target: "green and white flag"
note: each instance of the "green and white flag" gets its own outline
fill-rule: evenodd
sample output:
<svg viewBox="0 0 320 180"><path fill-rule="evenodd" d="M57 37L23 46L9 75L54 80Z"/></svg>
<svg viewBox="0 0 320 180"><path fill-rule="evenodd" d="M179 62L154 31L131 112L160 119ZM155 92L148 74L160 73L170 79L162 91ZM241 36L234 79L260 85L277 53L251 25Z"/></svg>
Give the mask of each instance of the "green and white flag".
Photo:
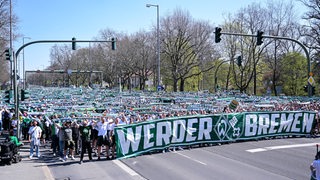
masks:
<svg viewBox="0 0 320 180"><path fill-rule="evenodd" d="M221 114L202 116L196 116L180 117L143 122L136 124L115 127L115 132L117 148L117 157L120 158L130 157L138 155L142 153L158 149L163 149L167 147L181 145L181 146L202 143L207 143L224 142L240 140L249 140L264 137L290 135L305 135L310 134L315 118L315 112L297 111L291 112L252 112L228 114Z"/></svg>

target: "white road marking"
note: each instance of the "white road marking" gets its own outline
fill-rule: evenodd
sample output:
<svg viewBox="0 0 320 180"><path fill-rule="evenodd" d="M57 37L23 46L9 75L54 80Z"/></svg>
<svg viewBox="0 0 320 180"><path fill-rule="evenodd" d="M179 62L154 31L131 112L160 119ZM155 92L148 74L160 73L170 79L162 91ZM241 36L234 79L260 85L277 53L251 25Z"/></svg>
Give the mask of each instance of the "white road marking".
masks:
<svg viewBox="0 0 320 180"><path fill-rule="evenodd" d="M198 160L192 158L186 155L182 154L178 152L173 152L180 155L191 160L201 164L203 165L207 165L207 164Z"/></svg>
<svg viewBox="0 0 320 180"><path fill-rule="evenodd" d="M55 179L52 175L50 170L47 165L43 163L42 166L43 171L46 178L44 179L49 180L54 180Z"/></svg>
<svg viewBox="0 0 320 180"><path fill-rule="evenodd" d="M136 176L140 179L146 179L141 176L135 171L125 164L119 160L113 160L113 164L114 163L117 165L130 175L132 176Z"/></svg>
<svg viewBox="0 0 320 180"><path fill-rule="evenodd" d="M262 148L250 149L245 151L252 153L261 152L273 150L280 149L294 148L301 147L315 146L320 143L307 143L305 144L299 144L289 145L275 146L271 146Z"/></svg>

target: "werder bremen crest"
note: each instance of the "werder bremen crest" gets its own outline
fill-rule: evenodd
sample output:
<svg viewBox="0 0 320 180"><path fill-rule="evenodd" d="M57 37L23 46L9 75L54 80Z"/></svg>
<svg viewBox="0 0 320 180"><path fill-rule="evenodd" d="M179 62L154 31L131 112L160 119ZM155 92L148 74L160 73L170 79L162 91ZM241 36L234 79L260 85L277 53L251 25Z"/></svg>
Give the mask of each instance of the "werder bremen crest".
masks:
<svg viewBox="0 0 320 180"><path fill-rule="evenodd" d="M217 123L214 130L221 141L230 140L235 140L239 138L241 136L243 128L242 125L241 121L237 120L243 117L242 116L241 114L221 114Z"/></svg>

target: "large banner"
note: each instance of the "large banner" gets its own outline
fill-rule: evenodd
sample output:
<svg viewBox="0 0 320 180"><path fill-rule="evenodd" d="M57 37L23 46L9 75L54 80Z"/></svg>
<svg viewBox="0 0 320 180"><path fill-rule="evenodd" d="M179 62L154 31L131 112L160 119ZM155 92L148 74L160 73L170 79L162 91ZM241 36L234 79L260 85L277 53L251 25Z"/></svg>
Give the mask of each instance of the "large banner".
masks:
<svg viewBox="0 0 320 180"><path fill-rule="evenodd" d="M224 142L242 140L248 140L263 137L290 135L305 135L310 134L315 118L315 112L300 111L296 112L260 112L228 114L221 114L206 116L198 116L178 117L153 121L149 121L128 125L115 127L115 132L117 148L117 157L120 158L132 157L152 150L161 149L172 146L180 146L202 143L207 143Z"/></svg>

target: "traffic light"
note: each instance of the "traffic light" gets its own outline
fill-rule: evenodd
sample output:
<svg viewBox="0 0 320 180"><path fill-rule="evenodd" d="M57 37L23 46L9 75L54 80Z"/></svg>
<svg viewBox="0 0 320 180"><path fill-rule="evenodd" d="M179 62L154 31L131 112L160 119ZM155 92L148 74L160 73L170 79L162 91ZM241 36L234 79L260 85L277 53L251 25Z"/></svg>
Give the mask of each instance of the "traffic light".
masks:
<svg viewBox="0 0 320 180"><path fill-rule="evenodd" d="M10 48L9 48L5 50L5 54L6 60L10 61L11 59L12 53Z"/></svg>
<svg viewBox="0 0 320 180"><path fill-rule="evenodd" d="M12 90L6 90L5 93L4 101L7 103L10 103L10 100L12 96Z"/></svg>
<svg viewBox="0 0 320 180"><path fill-rule="evenodd" d="M72 39L73 43L72 41L72 50L76 50L76 38L74 36Z"/></svg>
<svg viewBox="0 0 320 180"><path fill-rule="evenodd" d="M29 99L29 92L23 89L21 89L21 101L23 101L27 99Z"/></svg>
<svg viewBox="0 0 320 180"><path fill-rule="evenodd" d="M257 45L261 45L263 43L262 38L263 40L263 36L262 36L264 32L258 30L257 35Z"/></svg>
<svg viewBox="0 0 320 180"><path fill-rule="evenodd" d="M306 84L304 87L304 91L307 92L308 92L308 86Z"/></svg>
<svg viewBox="0 0 320 180"><path fill-rule="evenodd" d="M216 27L215 30L214 34L215 32L215 43L219 43L221 40L221 31L222 29L218 27Z"/></svg>
<svg viewBox="0 0 320 180"><path fill-rule="evenodd" d="M237 59L237 64L239 67L242 66L242 56L238 56Z"/></svg>
<svg viewBox="0 0 320 180"><path fill-rule="evenodd" d="M116 50L116 39L115 38L111 38L111 44L112 50Z"/></svg>

